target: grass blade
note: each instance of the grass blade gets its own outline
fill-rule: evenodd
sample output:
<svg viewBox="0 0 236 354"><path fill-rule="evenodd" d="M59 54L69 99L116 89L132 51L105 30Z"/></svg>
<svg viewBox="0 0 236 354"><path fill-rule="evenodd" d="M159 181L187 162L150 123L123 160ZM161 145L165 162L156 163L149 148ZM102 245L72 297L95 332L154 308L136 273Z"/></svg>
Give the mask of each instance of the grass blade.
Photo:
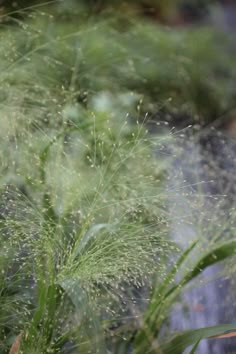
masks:
<svg viewBox="0 0 236 354"><path fill-rule="evenodd" d="M235 331L236 327L236 324L225 324L221 325L215 326L185 331L181 333L176 335L173 339L167 342L160 345L160 352L164 354L182 354L187 347L197 342L204 338L210 338L211 337L225 334L231 331Z"/></svg>

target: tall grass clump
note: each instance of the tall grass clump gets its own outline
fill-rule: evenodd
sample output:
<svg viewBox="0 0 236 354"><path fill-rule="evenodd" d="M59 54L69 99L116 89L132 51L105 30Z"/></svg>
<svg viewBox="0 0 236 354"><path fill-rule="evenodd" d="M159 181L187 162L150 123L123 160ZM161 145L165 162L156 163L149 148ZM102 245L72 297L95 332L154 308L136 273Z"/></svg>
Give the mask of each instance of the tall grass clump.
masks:
<svg viewBox="0 0 236 354"><path fill-rule="evenodd" d="M158 266L161 275L166 271L162 261L168 252L168 243L164 238L166 227L162 214L158 192L154 190L159 184L159 168L152 155L150 142L146 138L142 126L132 127L125 119L120 126L101 111L86 112L87 116L80 122L73 122L66 116L73 113L79 121L80 116L76 105L64 110L51 128L27 122L27 110L24 112L26 120L20 121L21 115L9 116L13 126L7 127L9 131L5 141L11 153L6 158L13 159L14 165L7 164L8 171L3 177L1 198L2 284L2 303L7 302L0 320L2 337L2 352L6 352L16 336L21 333L21 349L23 353L41 353L66 351L96 352L105 353L106 334L115 323L120 323L129 310L128 303L136 303L132 288L150 287L152 277ZM153 208L149 210L149 201L153 200Z"/></svg>
<svg viewBox="0 0 236 354"><path fill-rule="evenodd" d="M193 31L192 35L199 38L201 46L200 54L193 48L192 37L183 32L179 35L185 39L184 52L186 57L179 53L180 37L145 22L138 24L120 15L95 19L80 5L66 9L64 1L34 6L28 11L14 12L2 18L0 44L5 53L0 63L0 125L0 164L0 237L1 241L0 262L0 353L127 353L131 350L138 353L168 353L175 348L175 342L166 343L161 332L171 308L183 289L207 267L234 254L235 240L227 236L222 240L219 218L197 213L202 202L203 193L186 193L195 218L190 220L190 215L180 216L172 212L170 204L179 209L174 197L186 196L183 187L186 181L173 192L170 181L180 178L179 171L174 171L171 177L167 172L179 155L175 132L166 132L167 122L155 122L154 112L162 107L171 112L177 110L191 112L196 119L207 111L208 105L200 105L194 96L203 88L208 92L208 83L199 81L199 73L208 72L212 57L209 52L205 57L205 64L194 70L191 63L202 54L209 43L217 51L213 33ZM194 224L197 215L199 233L185 250L170 235L173 222ZM204 337L215 336L235 326L229 325L183 335L180 347L184 348L199 341ZM222 110L234 100L231 90L220 100L215 100L209 110ZM221 69L225 58L231 63L231 57L224 54L215 65ZM151 126L165 133L159 136L147 130L151 119ZM216 97L222 97L217 85L212 85ZM234 215L232 211L226 225L231 225ZM166 62L167 53L173 53L170 62ZM206 233L211 236L206 248ZM176 69L181 66L180 74L176 76ZM157 37L151 35L155 27ZM144 42L145 48L139 49Z"/></svg>
<svg viewBox="0 0 236 354"><path fill-rule="evenodd" d="M152 148L153 142L148 140L142 123L132 124L126 112L135 111L138 97L129 93L123 93L116 96L107 92L96 93L83 104L77 101L79 93L77 80L79 51L73 37L78 35L71 33L72 40L59 45L60 39L51 39L39 27L36 31L38 16L31 13L33 20L4 29L5 35L2 45L6 47L8 54L2 63L1 136L2 156L1 179L1 301L3 305L0 318L1 352L6 353L19 342L21 353L93 352L104 353L121 337L115 330L125 322L126 317L133 320L136 305L137 289L151 286L151 280L158 266L161 275L166 271L163 260L169 251L167 241L164 237L166 228L158 194L160 169L153 156ZM42 14L39 19L43 23L49 16ZM153 203L152 211L148 208L151 199Z"/></svg>

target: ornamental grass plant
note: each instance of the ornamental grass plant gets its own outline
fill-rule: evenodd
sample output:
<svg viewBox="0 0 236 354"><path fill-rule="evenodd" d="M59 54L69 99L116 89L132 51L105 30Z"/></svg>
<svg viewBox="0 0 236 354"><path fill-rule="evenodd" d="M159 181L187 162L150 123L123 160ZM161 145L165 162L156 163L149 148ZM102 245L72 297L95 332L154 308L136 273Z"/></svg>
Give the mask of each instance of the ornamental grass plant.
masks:
<svg viewBox="0 0 236 354"><path fill-rule="evenodd" d="M222 197L216 203L215 215L203 214L196 216L203 202L204 189L193 193L184 189L186 181L176 189L167 188L168 182L180 178L176 169L170 178L169 172L182 152L178 142L188 138L187 132L168 129L168 116L160 121L155 120L155 113L165 109L168 114L191 114L193 121L199 122L204 115L211 120L214 115L226 111L234 102L233 82L235 77L234 58L227 50L221 52L216 32L208 28L175 31L117 13L96 17L84 8L82 3L60 1L47 3L7 13L2 16L0 45L2 49L0 68L0 161L0 241L0 353L22 354L71 353L182 353L185 348L197 343L203 338L221 334L228 330L234 330L236 325L232 324L185 332L171 340L169 334L163 336L162 329L166 324L172 307L185 287L211 265L234 256L235 250L234 222L235 214L232 206L227 218L218 217ZM183 225L187 219L199 229L196 236L185 250L170 236L174 220ZM191 220L188 214L181 217L172 213L170 205L173 195L188 197L195 219ZM210 181L199 180L200 185Z"/></svg>

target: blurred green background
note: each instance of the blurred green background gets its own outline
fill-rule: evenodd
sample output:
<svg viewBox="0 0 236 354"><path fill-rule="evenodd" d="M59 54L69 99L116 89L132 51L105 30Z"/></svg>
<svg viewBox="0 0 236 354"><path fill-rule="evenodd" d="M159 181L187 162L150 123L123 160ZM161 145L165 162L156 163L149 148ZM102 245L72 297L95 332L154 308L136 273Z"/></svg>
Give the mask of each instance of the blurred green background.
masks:
<svg viewBox="0 0 236 354"><path fill-rule="evenodd" d="M208 123L215 121L225 122L231 118L235 103L235 42L232 19L235 9L231 1L210 1L192 0L164 1L160 0L128 1L89 1L69 0L67 1L1 1L2 25L2 35L10 24L16 28L18 56L29 55L29 49L33 55L50 54L50 63L35 67L39 79L59 79L66 89L71 85L70 79L73 69L73 85L77 93L77 101L83 105L96 93L106 91L111 94L128 93L142 101L140 109L144 114L148 112L152 118L173 121L175 125L185 125L190 122ZM20 18L24 20L24 26L29 27L29 32L25 31L19 23ZM50 40L50 48L43 44ZM34 31L35 35L31 37L30 28ZM43 11L45 16L39 16ZM59 36L61 41L55 41ZM228 15L229 11L231 15L230 20Z"/></svg>

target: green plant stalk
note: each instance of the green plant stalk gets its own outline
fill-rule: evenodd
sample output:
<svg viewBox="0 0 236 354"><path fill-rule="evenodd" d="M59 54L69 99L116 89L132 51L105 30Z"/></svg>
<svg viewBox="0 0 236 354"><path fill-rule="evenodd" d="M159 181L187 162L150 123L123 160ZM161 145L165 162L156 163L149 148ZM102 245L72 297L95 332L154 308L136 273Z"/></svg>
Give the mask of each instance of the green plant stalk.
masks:
<svg viewBox="0 0 236 354"><path fill-rule="evenodd" d="M204 269L225 259L235 254L236 246L236 240L231 241L219 245L214 249L200 259L190 272L185 275L179 283L168 290L165 285L168 285L169 280L165 282L164 289L161 291L165 290L161 297L162 300L160 301L158 290L154 290L150 303L146 312L144 315L144 319L141 327L137 333L134 343L136 354L142 353L148 351L153 342L155 342L162 322L165 318L165 314L182 290L184 286L201 273ZM181 264L187 257L196 244L195 242L180 258L176 265L178 269ZM175 274L174 267L170 274Z"/></svg>

